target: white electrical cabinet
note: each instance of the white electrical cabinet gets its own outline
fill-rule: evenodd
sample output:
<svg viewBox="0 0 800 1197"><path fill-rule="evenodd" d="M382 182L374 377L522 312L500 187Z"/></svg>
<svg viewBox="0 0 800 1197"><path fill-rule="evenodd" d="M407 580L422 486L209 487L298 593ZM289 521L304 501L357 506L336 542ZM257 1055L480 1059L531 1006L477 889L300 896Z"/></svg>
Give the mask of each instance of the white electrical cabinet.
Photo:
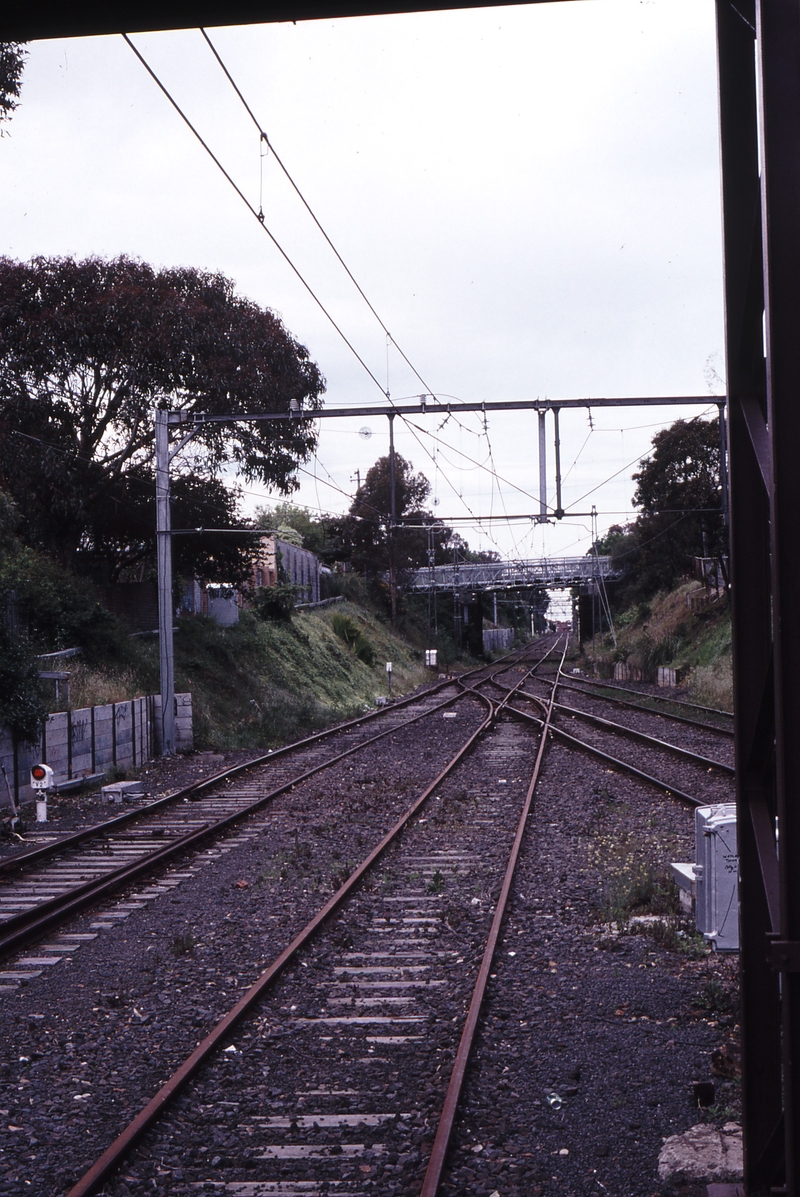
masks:
<svg viewBox="0 0 800 1197"><path fill-rule="evenodd" d="M735 951L739 949L738 862L736 806L730 802L700 807L695 809L695 841L696 859L694 863L672 863L671 872L680 892L682 908L688 912L694 907L696 929L720 951Z"/></svg>
<svg viewBox="0 0 800 1197"><path fill-rule="evenodd" d="M739 950L738 865L736 806L730 802L696 808L695 814L695 835L696 857L695 867L696 922L697 930L719 950Z"/></svg>

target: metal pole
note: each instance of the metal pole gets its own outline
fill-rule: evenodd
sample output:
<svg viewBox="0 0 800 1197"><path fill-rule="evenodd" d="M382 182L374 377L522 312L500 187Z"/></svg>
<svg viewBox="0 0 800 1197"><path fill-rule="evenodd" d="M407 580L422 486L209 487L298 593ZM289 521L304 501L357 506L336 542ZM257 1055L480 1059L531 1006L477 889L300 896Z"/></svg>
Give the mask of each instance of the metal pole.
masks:
<svg viewBox="0 0 800 1197"><path fill-rule="evenodd" d="M789 1127L784 1128L782 1084L781 982L767 958L770 936L781 931L776 830L774 682L772 644L773 611L770 572L770 521L771 465L766 422L766 380L762 324L764 309L761 209L760 205L754 0L738 0L736 8L725 0L717 0L717 22L725 278L726 359L730 488L729 513L739 856L740 944L743 1068L742 1080L745 1182L748 1193L768 1191L784 1179L783 1146Z"/></svg>
<svg viewBox="0 0 800 1197"><path fill-rule="evenodd" d="M538 410L539 485L539 522L545 522L547 517L547 490L546 467L546 410Z"/></svg>
<svg viewBox="0 0 800 1197"><path fill-rule="evenodd" d="M396 627L397 619L397 594L394 539L396 518L395 456L393 427L394 415L389 414L389 455L390 477L390 522L388 533L390 592L392 625Z"/></svg>
<svg viewBox="0 0 800 1197"><path fill-rule="evenodd" d="M559 421L559 407L553 407L554 425L555 455L556 508L555 513L556 520L564 517L564 511L562 505L561 482L560 444Z"/></svg>
<svg viewBox="0 0 800 1197"><path fill-rule="evenodd" d="M396 521L396 497L395 474L395 457L393 427L394 415L390 413L389 418L389 456L390 478L390 503L391 525L393 527Z"/></svg>
<svg viewBox="0 0 800 1197"><path fill-rule="evenodd" d="M724 528L727 533L729 521L729 492L728 469L728 443L726 421L726 403L720 403L718 407L719 417L719 441L720 463L721 508Z"/></svg>
<svg viewBox="0 0 800 1197"><path fill-rule="evenodd" d="M169 463L169 411L165 408L157 408L155 414L157 564L158 584L159 640L161 711L161 750L163 755L173 755L175 750L174 652L173 643L172 562Z"/></svg>
<svg viewBox="0 0 800 1197"><path fill-rule="evenodd" d="M782 1017L782 1065L786 1193L800 1195L800 886L796 869L800 850L800 744L797 734L800 706L797 677L800 660L800 632L796 611L800 577L800 560L797 549L800 532L800 484L796 456L800 427L797 397L800 380L800 342L797 336L797 314L800 303L800 78L797 65L800 54L800 9L796 0L759 0L756 6L757 48L760 55L762 164L761 181L767 381L767 423L770 443L771 487L770 501L774 683L776 813L780 836L778 856L780 909L778 934L769 951L771 964L780 974Z"/></svg>

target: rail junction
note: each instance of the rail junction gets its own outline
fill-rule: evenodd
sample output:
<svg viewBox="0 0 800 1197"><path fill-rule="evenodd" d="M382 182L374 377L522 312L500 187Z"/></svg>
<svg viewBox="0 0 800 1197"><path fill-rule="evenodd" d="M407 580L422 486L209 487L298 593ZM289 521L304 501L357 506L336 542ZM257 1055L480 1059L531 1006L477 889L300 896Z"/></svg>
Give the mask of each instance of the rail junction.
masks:
<svg viewBox="0 0 800 1197"><path fill-rule="evenodd" d="M731 721L724 714L679 706L596 683L562 670L564 641L448 679L394 706L173 793L93 829L6 860L0 866L0 939L7 992L31 996L76 968L98 992L91 1020L108 1020L123 1007L129 1015L128 1029L111 1051L116 1057L133 1035L139 1042L151 1024L159 1046L157 1070L127 1083L120 1067L109 1068L117 1102L98 1102L91 1095L99 1082L87 1047L81 1093L68 1095L67 1108L51 1125L45 1155L56 1151L81 1174L68 1193L191 1192L209 1186L228 1194L425 1193L428 1196L463 1191L464 1111L476 1057L491 1038L486 1010L503 997L501 954L508 963L518 952L507 944L513 919L525 908L516 869L524 856L536 859L538 848L529 841L541 771L555 750L583 757L602 776L626 777L660 817L731 793ZM218 982L220 964L202 969L202 943L240 934L224 917L219 925L210 910L189 922L199 942L186 950L179 992L210 983L215 1006L200 1018L185 1015L178 993L166 1022L152 1015L150 1001L127 979L122 994L100 980L103 937L143 934L151 906L166 902L170 908L202 881L207 870L232 869L236 877L256 852L302 867L292 884L289 869L250 907L255 928L279 913L254 955L248 936L228 961L227 1007ZM70 1139L69 1102L94 1102L91 1129ZM27 1075L32 1097L47 1085L48 1052L39 1052ZM98 1154L94 1165L75 1167L91 1145ZM58 1114L64 1100L50 1094L49 1115ZM333 819L346 802L347 828ZM197 1046L196 1026L212 1024ZM36 1152L27 1173L37 1183ZM209 1158L204 1147L225 1139ZM525 1156L512 1165L525 1176Z"/></svg>

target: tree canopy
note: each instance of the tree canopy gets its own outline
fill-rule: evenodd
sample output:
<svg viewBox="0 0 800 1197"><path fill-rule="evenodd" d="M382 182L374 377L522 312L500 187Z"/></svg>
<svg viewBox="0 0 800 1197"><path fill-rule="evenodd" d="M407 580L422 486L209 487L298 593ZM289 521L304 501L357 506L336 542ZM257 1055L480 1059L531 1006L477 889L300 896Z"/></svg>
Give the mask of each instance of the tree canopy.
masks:
<svg viewBox="0 0 800 1197"><path fill-rule="evenodd" d="M0 122L9 119L11 113L17 108L21 89L21 81L26 53L23 44L15 42L0 42Z"/></svg>
<svg viewBox="0 0 800 1197"><path fill-rule="evenodd" d="M272 507L257 507L253 520L255 526L273 532L281 539L290 540L287 530L292 529L302 546L314 553L327 565L350 560L351 550L346 530L347 516L327 514L314 515L306 509L287 502L281 502Z"/></svg>
<svg viewBox="0 0 800 1197"><path fill-rule="evenodd" d="M352 565L366 576L373 577L390 569L393 564L399 576L427 563L428 533L417 525L427 525L434 529L434 551L438 561L444 560L445 547L450 539L451 531L435 519L423 506L430 492L430 484L422 473L414 473L412 464L396 452L395 457L395 507L396 527L391 527L391 473L389 456L381 457L369 470L350 507L348 523Z"/></svg>
<svg viewBox="0 0 800 1197"><path fill-rule="evenodd" d="M0 258L0 482L26 514L26 540L72 563L77 553L92 563L105 558L115 574L151 548L143 531L154 505L153 464L154 409L157 403L194 414L237 415L295 410L311 413L320 406L325 381L303 345L293 338L275 313L235 294L233 283L224 276L187 268L160 270L126 257L106 259L37 258L25 263ZM220 472L231 465L244 477L288 493L296 487L295 466L310 455L317 440L312 421L301 418L269 423L209 424L199 429L175 465L175 492L189 526L230 526L236 505L219 480ZM200 557L209 556L200 538L191 538ZM183 557L193 556L188 543Z"/></svg>
<svg viewBox="0 0 800 1197"><path fill-rule="evenodd" d="M686 573L692 556L713 557L726 552L721 507L719 426L715 420L679 420L656 433L652 441L653 451L639 463L640 468L632 477L637 484L632 502L641 512L633 522L625 526L613 525L604 537L596 542L592 551L609 555L628 570L627 580L619 589L621 598L627 601L649 598L659 590L671 588Z"/></svg>

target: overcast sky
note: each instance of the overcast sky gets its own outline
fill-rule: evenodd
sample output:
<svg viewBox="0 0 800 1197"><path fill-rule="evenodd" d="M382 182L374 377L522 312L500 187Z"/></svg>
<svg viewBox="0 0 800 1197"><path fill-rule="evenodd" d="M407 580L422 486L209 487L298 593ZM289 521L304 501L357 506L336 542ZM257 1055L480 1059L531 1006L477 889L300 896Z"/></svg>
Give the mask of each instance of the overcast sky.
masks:
<svg viewBox="0 0 800 1197"><path fill-rule="evenodd" d="M713 0L585 0L567 3L211 30L210 35L276 149L394 338L425 380L424 386L402 361L338 265L271 156L262 159L258 134L197 30L134 36L134 41L256 207L262 202L266 222L394 401L428 392L462 401L613 396L705 395L722 389L722 281ZM19 107L0 143L0 252L22 260L34 255L132 255L159 266L186 265L225 272L243 294L278 312L326 375L328 405L375 404L382 393L342 341L119 36L33 43ZM537 510L536 416L506 412L487 419L418 417L413 431L397 421L396 448L430 478L441 517L531 512ZM585 410L561 416L565 507L581 511L597 504L600 530L631 513L632 472L658 427L705 408ZM296 500L331 512L347 509L355 478L387 451L387 420L372 417L323 422L317 462L308 463ZM521 556L583 554L591 543L588 519L536 527L529 522L460 528L472 545ZM552 492L552 427L548 419Z"/></svg>

